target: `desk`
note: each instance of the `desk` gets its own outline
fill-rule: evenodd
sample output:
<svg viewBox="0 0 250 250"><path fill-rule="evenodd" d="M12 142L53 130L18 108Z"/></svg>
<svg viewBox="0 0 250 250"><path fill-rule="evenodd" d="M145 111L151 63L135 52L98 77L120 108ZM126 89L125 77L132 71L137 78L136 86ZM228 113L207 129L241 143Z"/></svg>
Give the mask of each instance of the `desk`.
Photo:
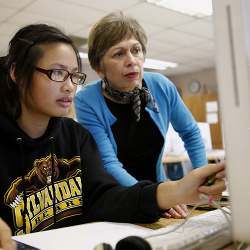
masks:
<svg viewBox="0 0 250 250"><path fill-rule="evenodd" d="M186 152L184 153L179 155L173 154L167 154L164 158L163 156L162 162L167 164L168 163L173 163L189 161L189 158L187 153ZM225 150L217 149L218 150L213 150L206 152L207 157L208 161L215 161L220 160L225 158Z"/></svg>
<svg viewBox="0 0 250 250"><path fill-rule="evenodd" d="M166 174L170 180L177 180L181 178L193 169L190 161L187 152L178 155L169 153L170 154L165 155L162 160L166 173ZM212 163L217 162L225 158L225 151L223 150L212 150L206 152L207 159L209 163Z"/></svg>
<svg viewBox="0 0 250 250"><path fill-rule="evenodd" d="M137 224L143 227L149 228L152 229L158 229L169 226L170 225L177 224L175 223L181 222L184 220L182 219L174 219L172 218L168 219L164 218L160 218L157 222L150 224ZM206 212L205 210L198 210L198 209L193 211L191 216L194 216L202 214Z"/></svg>
<svg viewBox="0 0 250 250"><path fill-rule="evenodd" d="M17 236L13 237L13 238L25 243L39 248L42 250L67 250L71 249L78 250L78 249L91 250L98 244L102 242L108 242L114 247L119 240L131 235L139 236L144 237L152 234L152 229L158 229L177 222L180 222L180 220L172 219L168 219L162 218L155 223L151 224L136 225L124 223L117 223L103 222L91 223L70 227L36 233L29 234L22 236ZM193 212L193 215L197 215L205 212L203 211L197 211L199 210ZM225 248L228 250L232 250L235 248Z"/></svg>

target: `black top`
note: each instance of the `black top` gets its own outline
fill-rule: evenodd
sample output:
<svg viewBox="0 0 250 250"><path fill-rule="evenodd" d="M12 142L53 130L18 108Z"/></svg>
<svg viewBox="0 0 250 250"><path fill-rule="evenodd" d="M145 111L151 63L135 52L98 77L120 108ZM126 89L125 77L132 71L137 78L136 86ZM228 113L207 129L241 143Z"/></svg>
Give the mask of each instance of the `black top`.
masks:
<svg viewBox="0 0 250 250"><path fill-rule="evenodd" d="M34 140L22 131L15 122L0 114L0 215L11 227L13 234L21 234L25 232L34 232L57 227L68 226L85 222L100 220L136 223L149 223L158 219L161 213L157 205L155 193L158 185L148 181L143 181L129 188L120 186L105 170L102 164L96 144L90 133L73 120L66 118L52 118L46 132L42 137ZM54 169L54 175L49 173ZM52 162L55 164L53 169Z"/></svg>
<svg viewBox="0 0 250 250"><path fill-rule="evenodd" d="M119 104L112 101L107 98L104 98L110 110L117 120L111 128L117 145L117 156L119 160L123 165L124 169L138 180L150 180L156 183L156 166L158 158L163 146L164 140L158 128L151 118L149 114L145 109L145 104L142 104L141 113L141 118L139 122L136 122L134 113L133 112L131 104Z"/></svg>

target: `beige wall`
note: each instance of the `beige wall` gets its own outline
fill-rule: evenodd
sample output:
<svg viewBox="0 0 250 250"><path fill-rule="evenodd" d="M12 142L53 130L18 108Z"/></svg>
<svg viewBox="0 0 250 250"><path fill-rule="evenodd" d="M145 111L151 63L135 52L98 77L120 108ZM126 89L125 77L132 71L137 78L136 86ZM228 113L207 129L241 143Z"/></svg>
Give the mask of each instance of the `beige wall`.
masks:
<svg viewBox="0 0 250 250"><path fill-rule="evenodd" d="M177 87L179 89L181 89L182 98L189 109L192 113L197 122L206 122L206 113L207 115L206 106L207 101L218 101L217 84L216 74L215 69L212 68L196 72L173 77L169 77ZM210 129L213 149L219 149L223 148L222 136L220 120L220 112L218 112L219 119L217 123L213 124L210 124ZM199 92L194 94L189 89L189 85L193 80L201 82L201 88Z"/></svg>
<svg viewBox="0 0 250 250"><path fill-rule="evenodd" d="M201 88L200 92L196 94L202 95L203 94L217 93L217 85L216 72L214 68L210 68L212 69L206 69L198 72L183 74L185 75L172 76L168 78L176 85L176 86L182 90L182 94L186 96L193 95L189 90L188 88L191 81L196 80L200 82L201 84Z"/></svg>

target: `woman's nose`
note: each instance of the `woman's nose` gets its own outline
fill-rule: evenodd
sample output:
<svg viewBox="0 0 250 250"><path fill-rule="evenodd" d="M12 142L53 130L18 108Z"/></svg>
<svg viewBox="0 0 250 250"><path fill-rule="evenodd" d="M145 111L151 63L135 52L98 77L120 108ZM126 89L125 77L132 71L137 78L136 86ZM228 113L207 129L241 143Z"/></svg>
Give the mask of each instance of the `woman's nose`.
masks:
<svg viewBox="0 0 250 250"><path fill-rule="evenodd" d="M130 52L128 52L126 57L126 61L127 65L132 65L136 63L136 57Z"/></svg>
<svg viewBox="0 0 250 250"><path fill-rule="evenodd" d="M76 88L76 85L72 82L71 77L68 77L63 83L62 87L63 91L67 92L71 92L75 90L74 89Z"/></svg>

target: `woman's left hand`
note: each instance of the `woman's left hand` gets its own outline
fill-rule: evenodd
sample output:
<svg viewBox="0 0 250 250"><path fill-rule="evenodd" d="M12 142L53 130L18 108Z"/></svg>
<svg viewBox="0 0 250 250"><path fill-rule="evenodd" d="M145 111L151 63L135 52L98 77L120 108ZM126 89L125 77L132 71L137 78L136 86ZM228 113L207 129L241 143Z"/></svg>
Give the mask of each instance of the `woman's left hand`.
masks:
<svg viewBox="0 0 250 250"><path fill-rule="evenodd" d="M187 217L188 213L188 210L186 205L182 204L181 205L177 205L172 208L169 209L163 213L163 217L168 218L182 219Z"/></svg>

